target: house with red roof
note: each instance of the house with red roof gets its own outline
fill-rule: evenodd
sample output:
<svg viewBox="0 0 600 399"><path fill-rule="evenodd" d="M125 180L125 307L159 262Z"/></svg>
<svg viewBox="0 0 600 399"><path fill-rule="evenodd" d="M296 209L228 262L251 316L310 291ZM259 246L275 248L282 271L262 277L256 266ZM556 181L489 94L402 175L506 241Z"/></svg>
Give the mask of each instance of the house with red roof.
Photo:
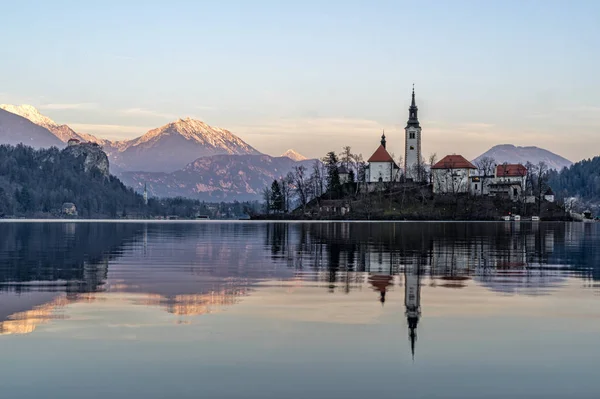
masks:
<svg viewBox="0 0 600 399"><path fill-rule="evenodd" d="M449 194L468 193L470 190L470 176L477 168L470 162L461 155L447 155L431 167L433 190L434 194Z"/></svg>
<svg viewBox="0 0 600 399"><path fill-rule="evenodd" d="M367 183L390 182L398 181L399 172L400 168L399 168L386 148L386 139L384 133L381 138L381 144L371 156L368 160L368 165L365 171L365 179Z"/></svg>
<svg viewBox="0 0 600 399"><path fill-rule="evenodd" d="M497 165L496 168L495 179L490 185L490 195L507 197L513 201L521 199L526 189L527 169L526 167L520 164L506 164Z"/></svg>

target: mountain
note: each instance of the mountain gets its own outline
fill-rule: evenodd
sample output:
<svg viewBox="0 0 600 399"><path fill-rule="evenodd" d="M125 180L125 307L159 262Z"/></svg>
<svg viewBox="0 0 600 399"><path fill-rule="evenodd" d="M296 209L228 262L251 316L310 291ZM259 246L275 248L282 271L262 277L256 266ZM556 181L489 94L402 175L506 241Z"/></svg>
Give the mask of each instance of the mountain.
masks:
<svg viewBox="0 0 600 399"><path fill-rule="evenodd" d="M64 143L55 136L54 134L44 127L38 125L23 117L0 108L0 144L8 144L15 145L21 143L36 148L53 147L64 147Z"/></svg>
<svg viewBox="0 0 600 399"><path fill-rule="evenodd" d="M237 155L260 155L258 151L228 130L212 127L200 121L188 118L175 121L156 129L151 130L139 138L127 142L124 148L114 160L123 170L136 171L163 172L171 172L182 168L195 159L202 157L222 154Z"/></svg>
<svg viewBox="0 0 600 399"><path fill-rule="evenodd" d="M308 158L299 153L292 149L289 149L281 155L283 157L287 157L295 161L303 161L308 159Z"/></svg>
<svg viewBox="0 0 600 399"><path fill-rule="evenodd" d="M31 105L25 104L19 106L10 104L0 104L0 108L13 114L15 114L27 119L37 125L45 128L48 130L64 143L73 138L82 141L91 142L95 142L101 145L111 145L110 141L98 138L92 135L83 133L77 133L66 124L60 125L48 117L40 113L38 109Z"/></svg>
<svg viewBox="0 0 600 399"><path fill-rule="evenodd" d="M500 145L496 145L472 161L476 164L482 157L491 157L499 164L504 162L511 163L520 163L524 165L529 161L533 164L537 164L542 161L546 163L550 169L560 170L573 164L571 161L561 156L539 147L531 146L522 147L509 144L504 144Z"/></svg>
<svg viewBox="0 0 600 399"><path fill-rule="evenodd" d="M126 172L122 173L121 178L123 182L141 192L146 182L149 192L152 196L165 197L181 196L209 201L260 200L263 189L271 184L273 180L281 177L293 170L294 166L303 165L309 168L313 161L305 161L297 162L287 157L273 157L266 155L216 155L197 159L182 169L172 173Z"/></svg>
<svg viewBox="0 0 600 399"><path fill-rule="evenodd" d="M257 150L229 131L224 129L212 127L200 121L191 119L180 119L148 132L142 136L131 140L117 141L113 142L84 133L76 132L67 125L60 125L48 117L43 115L34 107L30 105L18 105L2 104L0 109L25 118L35 124L48 130L61 141L65 143L72 138L85 142L95 142L102 146L104 150L108 155L115 171L132 171L139 170L157 172L169 172L180 169L199 157L223 154L239 155L260 154ZM38 142L33 135L27 144L37 147L46 147L60 144L52 140L49 145L47 140ZM15 144L19 141L13 137L10 141L4 140L0 135L0 143Z"/></svg>

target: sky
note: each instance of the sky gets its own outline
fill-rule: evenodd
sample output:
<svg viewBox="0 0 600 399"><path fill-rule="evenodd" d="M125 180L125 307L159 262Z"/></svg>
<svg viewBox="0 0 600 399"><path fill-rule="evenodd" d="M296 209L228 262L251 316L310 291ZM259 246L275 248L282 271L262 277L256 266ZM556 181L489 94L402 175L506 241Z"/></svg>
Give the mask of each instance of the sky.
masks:
<svg viewBox="0 0 600 399"><path fill-rule="evenodd" d="M112 139L132 138L181 117L191 117L232 131L260 151L278 156L290 147L309 157L317 157L349 145L367 158L377 147L384 128L391 153L402 154L411 88L414 82L422 130L424 156L460 153L471 160L495 144L538 145L575 161L600 154L600 1L376 1L340 0L166 1L0 1L0 32L3 36L0 63L0 103L32 104L57 122L69 124L74 130Z"/></svg>

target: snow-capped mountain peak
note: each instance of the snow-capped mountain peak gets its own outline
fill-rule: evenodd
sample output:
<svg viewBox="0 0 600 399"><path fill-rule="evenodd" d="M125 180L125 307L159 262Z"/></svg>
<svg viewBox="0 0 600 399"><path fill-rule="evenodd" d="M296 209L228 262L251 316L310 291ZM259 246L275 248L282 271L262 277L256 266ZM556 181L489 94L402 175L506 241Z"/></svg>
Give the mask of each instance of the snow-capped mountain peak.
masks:
<svg viewBox="0 0 600 399"><path fill-rule="evenodd" d="M238 155L257 155L261 153L229 131L221 128L212 127L205 123L188 117L184 119L179 119L158 128L149 131L139 138L129 141L120 154L123 169L133 171L173 171L181 168L191 161L200 157L223 154Z"/></svg>
<svg viewBox="0 0 600 399"><path fill-rule="evenodd" d="M212 127L201 121L192 119L188 117L167 124L156 129L151 130L131 143L130 147L142 146L146 147L155 145L157 142L169 137L180 137L186 140L199 144L212 149L219 153L240 154L259 154L256 150L239 138L227 130L215 127Z"/></svg>
<svg viewBox="0 0 600 399"><path fill-rule="evenodd" d="M59 125L51 119L41 114L38 109L31 105L26 104L20 105L4 104L0 104L0 109L4 109L4 110L23 117L40 126L47 127L56 127Z"/></svg>
<svg viewBox="0 0 600 399"><path fill-rule="evenodd" d="M289 149L280 156L285 157L286 157L291 159L295 161L303 161L309 159L296 151L292 149Z"/></svg>

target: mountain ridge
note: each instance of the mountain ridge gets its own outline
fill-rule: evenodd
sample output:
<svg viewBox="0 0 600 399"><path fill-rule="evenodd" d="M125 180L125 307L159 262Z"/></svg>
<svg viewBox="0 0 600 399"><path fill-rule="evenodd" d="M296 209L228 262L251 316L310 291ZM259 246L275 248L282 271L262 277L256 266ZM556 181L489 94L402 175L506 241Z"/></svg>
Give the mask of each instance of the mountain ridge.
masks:
<svg viewBox="0 0 600 399"><path fill-rule="evenodd" d="M533 164L537 164L542 161L546 163L550 169L560 170L573 164L573 162L557 154L545 149L535 146L516 146L512 144L500 144L494 146L473 160L474 165L484 157L491 157L498 163L519 163L524 165L528 162Z"/></svg>
<svg viewBox="0 0 600 399"><path fill-rule="evenodd" d="M82 141L99 143L103 147L116 171L143 171L172 172L182 168L199 157L223 154L239 155L252 154L257 155L261 153L236 135L225 129L211 126L202 121L189 118L176 120L151 130L140 136L129 140L115 141L106 140L86 133L76 132L66 124L60 125L50 118L40 113L38 109L31 105L25 104L21 105L1 104L0 109L28 120L35 125L44 128L57 138L63 143L67 143L69 139L76 139ZM60 144L50 139L45 141L41 147ZM9 143L16 144L14 137ZM35 146L32 140L27 143Z"/></svg>
<svg viewBox="0 0 600 399"><path fill-rule="evenodd" d="M51 131L44 127L34 123L28 119L19 115L10 112L0 108L0 137L2 140L1 144L5 144L16 145L21 143L35 148L54 147L63 147L64 143L54 135Z"/></svg>
<svg viewBox="0 0 600 399"><path fill-rule="evenodd" d="M309 160L296 162L287 157L274 157L264 154L256 154L238 155L221 154L198 158L181 169L171 173L155 172L123 172L121 177L124 182L140 192L146 183L150 193L155 196L162 197L173 197L180 196L209 201L236 200L240 201L253 200L259 200L262 194L262 190L274 180L284 176L296 166L303 165L308 168L314 160Z"/></svg>

